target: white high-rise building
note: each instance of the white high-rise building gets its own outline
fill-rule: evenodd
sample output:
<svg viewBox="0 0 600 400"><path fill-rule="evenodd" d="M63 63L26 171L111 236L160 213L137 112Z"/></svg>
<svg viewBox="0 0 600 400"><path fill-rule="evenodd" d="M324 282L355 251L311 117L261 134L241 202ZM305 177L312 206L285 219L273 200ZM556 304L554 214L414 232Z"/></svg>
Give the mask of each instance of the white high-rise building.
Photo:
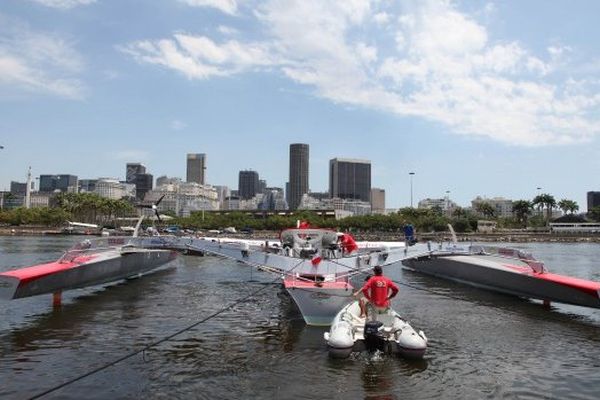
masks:
<svg viewBox="0 0 600 400"><path fill-rule="evenodd" d="M129 184L120 182L116 179L112 178L100 178L96 181L94 192L98 194L101 197L116 200L120 199L124 197L135 197L135 184Z"/></svg>
<svg viewBox="0 0 600 400"><path fill-rule="evenodd" d="M195 153L193 154L187 154L186 182L191 183L197 183L202 185L206 184L205 178L206 162L206 154L202 153Z"/></svg>
<svg viewBox="0 0 600 400"><path fill-rule="evenodd" d="M172 211L179 216L189 216L191 212L205 210L219 210L219 204L217 191L214 187L207 185L201 185L193 182L191 183L178 183L161 185L146 194L145 201L155 203L161 196L165 195L158 206L158 212Z"/></svg>

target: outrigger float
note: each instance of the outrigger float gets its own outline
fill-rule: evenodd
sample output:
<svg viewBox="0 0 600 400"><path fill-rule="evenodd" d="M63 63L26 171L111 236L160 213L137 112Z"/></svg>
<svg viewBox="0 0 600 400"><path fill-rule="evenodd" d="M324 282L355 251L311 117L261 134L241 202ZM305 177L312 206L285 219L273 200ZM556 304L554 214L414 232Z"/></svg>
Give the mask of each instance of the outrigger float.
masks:
<svg viewBox="0 0 600 400"><path fill-rule="evenodd" d="M449 226L454 242L444 249L431 250L408 257L401 262L405 268L422 273L484 289L525 298L540 300L548 307L553 302L600 309L600 282L582 279L549 272L543 263L529 254L515 249L499 247L486 247L478 245L472 245L467 248L458 247L454 230Z"/></svg>
<svg viewBox="0 0 600 400"><path fill-rule="evenodd" d="M62 291L103 284L129 278L138 277L151 271L175 259L177 255L176 251L163 249L152 249L141 245L143 239L136 236L145 217L142 213L137 223L133 237L107 237L96 239L87 239L77 244L62 255L58 260L51 262L8 271L0 273L0 299L10 300L39 295L52 293L54 306L60 305ZM151 208L156 212L156 206L162 198L157 203L146 207Z"/></svg>
<svg viewBox="0 0 600 400"><path fill-rule="evenodd" d="M476 287L525 298L540 300L549 307L551 302L562 303L585 307L600 308L600 282L571 277L552 273L547 270L542 262L535 260L532 256L513 249L508 249L476 246L472 246L465 250L457 249L450 249L434 251L412 256L402 261L405 268L418 272Z"/></svg>
<svg viewBox="0 0 600 400"><path fill-rule="evenodd" d="M75 245L56 261L8 271L0 273L0 299L10 300L50 293L54 294L54 301L56 305L60 303L60 295L62 291L107 283L142 275L163 265L174 259L177 255L176 251L144 248L136 245L136 239L129 237L109 237L95 240L87 239Z"/></svg>

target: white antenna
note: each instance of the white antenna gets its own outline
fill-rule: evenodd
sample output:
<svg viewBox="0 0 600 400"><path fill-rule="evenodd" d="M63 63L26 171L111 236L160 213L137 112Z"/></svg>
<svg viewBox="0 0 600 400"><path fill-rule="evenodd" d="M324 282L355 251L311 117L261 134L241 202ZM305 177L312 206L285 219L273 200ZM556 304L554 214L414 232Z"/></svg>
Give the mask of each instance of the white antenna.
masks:
<svg viewBox="0 0 600 400"><path fill-rule="evenodd" d="M143 213L144 212L140 210L141 214L137 222L133 233L133 238L138 237L140 228L143 220L145 216Z"/></svg>
<svg viewBox="0 0 600 400"><path fill-rule="evenodd" d="M452 240L455 245L456 245L458 241L457 242L457 237L455 232L451 224L448 224L448 227L452 236Z"/></svg>

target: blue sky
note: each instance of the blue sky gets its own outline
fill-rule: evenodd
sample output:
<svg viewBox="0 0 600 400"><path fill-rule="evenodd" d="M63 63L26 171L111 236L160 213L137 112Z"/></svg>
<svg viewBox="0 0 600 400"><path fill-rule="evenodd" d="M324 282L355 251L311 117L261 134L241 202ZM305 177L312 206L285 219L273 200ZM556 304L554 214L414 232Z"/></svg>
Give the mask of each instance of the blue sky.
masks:
<svg viewBox="0 0 600 400"><path fill-rule="evenodd" d="M288 178L288 144L298 142L310 144L310 188L321 192L328 188L328 159L339 157L370 159L373 168L372 185L386 189L388 208L410 205L410 171L414 171L414 198L443 197L448 190L452 199L465 207L476 195L530 200L540 191L577 201L584 212L586 191L600 190L600 30L596 20L600 12L598 1L482 1L294 0L280 1L210 0L3 0L0 4L0 146L0 189L7 189L11 180L24 181L29 164L34 175L68 173L84 178L125 176L125 162L143 162L153 174L184 177L186 152L207 153L207 181L236 188L240 169L254 169L271 186L283 186Z"/></svg>

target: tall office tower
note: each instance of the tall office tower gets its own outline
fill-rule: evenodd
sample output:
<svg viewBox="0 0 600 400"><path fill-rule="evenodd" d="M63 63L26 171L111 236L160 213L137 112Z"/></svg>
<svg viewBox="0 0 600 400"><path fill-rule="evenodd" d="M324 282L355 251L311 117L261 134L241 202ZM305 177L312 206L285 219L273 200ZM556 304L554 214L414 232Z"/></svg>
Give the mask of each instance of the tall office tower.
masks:
<svg viewBox="0 0 600 400"><path fill-rule="evenodd" d="M205 183L206 158L206 154L202 153L187 154L187 165L186 182L190 183L193 182L204 185Z"/></svg>
<svg viewBox="0 0 600 400"><path fill-rule="evenodd" d="M10 183L10 193L13 195L25 195L26 191L27 183L23 183L12 181Z"/></svg>
<svg viewBox="0 0 600 400"><path fill-rule="evenodd" d="M370 202L371 186L371 164L369 160L348 159L336 158L330 160L329 183L329 190L330 196L345 199L351 199Z"/></svg>
<svg viewBox="0 0 600 400"><path fill-rule="evenodd" d="M385 190L378 188L371 188L371 206L372 212L377 213L385 213Z"/></svg>
<svg viewBox="0 0 600 400"><path fill-rule="evenodd" d="M147 192L153 189L153 174L143 173L141 174L136 174L134 182L136 189L136 198L140 200L144 200L144 198Z"/></svg>
<svg viewBox="0 0 600 400"><path fill-rule="evenodd" d="M599 206L600 206L600 192L596 191L590 191L588 192L587 193L587 208L588 212L593 208Z"/></svg>
<svg viewBox="0 0 600 400"><path fill-rule="evenodd" d="M309 145L307 144L295 143L290 145L289 170L289 195L286 194L290 210L297 210L303 195L309 191Z"/></svg>
<svg viewBox="0 0 600 400"><path fill-rule="evenodd" d="M67 192L77 192L78 188L78 177L73 175L64 174L60 175L40 175L39 180L39 192L52 192L56 191Z"/></svg>
<svg viewBox="0 0 600 400"><path fill-rule="evenodd" d="M249 170L239 171L238 192L240 199L250 199L254 197L258 192L259 188L259 177L256 171Z"/></svg>
<svg viewBox="0 0 600 400"><path fill-rule="evenodd" d="M136 177L136 175L141 174L145 174L146 172L146 168L143 164L139 163L127 163L126 166L126 182L129 183L135 183Z"/></svg>
<svg viewBox="0 0 600 400"><path fill-rule="evenodd" d="M266 180L260 179L259 178L259 182L258 193L261 193L266 194L267 183Z"/></svg>

